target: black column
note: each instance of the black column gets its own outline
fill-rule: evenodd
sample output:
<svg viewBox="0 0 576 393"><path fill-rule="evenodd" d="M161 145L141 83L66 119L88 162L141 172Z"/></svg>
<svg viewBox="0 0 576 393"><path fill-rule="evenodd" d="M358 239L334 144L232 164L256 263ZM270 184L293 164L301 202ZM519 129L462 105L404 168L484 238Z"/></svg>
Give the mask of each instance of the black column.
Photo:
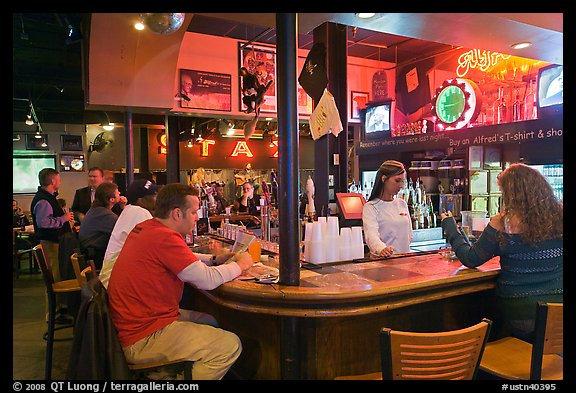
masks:
<svg viewBox="0 0 576 393"><path fill-rule="evenodd" d="M279 282L284 285L298 286L300 282L300 232L298 208L299 164L299 140L297 94L296 88L297 84L297 19L295 13L277 13L276 18L277 44L277 58L278 70L277 74L279 157L278 165L279 171L279 243L280 273ZM281 317L280 322L281 376L283 380L301 379L300 373L299 340L298 317Z"/></svg>
<svg viewBox="0 0 576 393"><path fill-rule="evenodd" d="M127 111L124 115L124 126L125 138L126 160L125 166L126 168L126 172L125 183L126 189L128 189L128 185L132 183L134 179L134 152L133 129L133 124L132 113Z"/></svg>
<svg viewBox="0 0 576 393"><path fill-rule="evenodd" d="M140 130L140 171L143 173L148 173L149 171L148 135L148 128L142 127Z"/></svg>
<svg viewBox="0 0 576 393"><path fill-rule="evenodd" d="M313 30L314 43L324 43L326 47L326 64L328 80L327 89L333 94L337 108L339 112L343 129L336 140L330 133L314 142L314 162L315 204L317 215L322 216L329 216L328 208L329 196L328 177L331 172L335 177L335 191L341 192L347 188L347 176L348 172L347 155L347 62L347 26L331 23L325 23ZM334 154L339 154L339 166L334 166Z"/></svg>
<svg viewBox="0 0 576 393"><path fill-rule="evenodd" d="M179 182L179 126L179 118L176 116L166 116L165 121L167 140L166 171L167 169L166 177L167 183L174 183Z"/></svg>

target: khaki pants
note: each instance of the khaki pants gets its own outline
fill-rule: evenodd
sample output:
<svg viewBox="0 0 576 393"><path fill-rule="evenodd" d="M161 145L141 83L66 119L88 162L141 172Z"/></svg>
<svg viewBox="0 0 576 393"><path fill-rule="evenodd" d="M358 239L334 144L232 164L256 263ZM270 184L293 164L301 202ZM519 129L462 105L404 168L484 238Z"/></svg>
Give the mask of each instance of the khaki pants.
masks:
<svg viewBox="0 0 576 393"><path fill-rule="evenodd" d="M240 355L242 348L240 340L234 333L202 323L191 322L189 318L195 318L185 312L180 315L180 320L174 322L133 344L123 348L124 353L128 362L134 364L149 362L169 360L186 359L193 361L192 374L192 380L218 380L222 378Z"/></svg>

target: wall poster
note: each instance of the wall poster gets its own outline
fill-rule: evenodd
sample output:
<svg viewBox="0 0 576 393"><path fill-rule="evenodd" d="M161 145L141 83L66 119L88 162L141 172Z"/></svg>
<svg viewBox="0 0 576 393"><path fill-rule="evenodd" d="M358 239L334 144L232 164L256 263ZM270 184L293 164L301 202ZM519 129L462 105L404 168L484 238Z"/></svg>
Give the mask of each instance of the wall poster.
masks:
<svg viewBox="0 0 576 393"><path fill-rule="evenodd" d="M250 45L243 47L246 43L239 42L239 65L238 69L245 66L249 72L256 75L260 84L265 85L271 80L273 81L266 93L260 108L260 112L277 112L277 106L276 72L276 57L275 48L261 45ZM248 109L242 101L242 79L240 76L239 80L240 110L244 111Z"/></svg>
<svg viewBox="0 0 576 393"><path fill-rule="evenodd" d="M187 108L226 111L231 111L231 75L204 71L180 69L180 92L179 96L180 102L180 107Z"/></svg>

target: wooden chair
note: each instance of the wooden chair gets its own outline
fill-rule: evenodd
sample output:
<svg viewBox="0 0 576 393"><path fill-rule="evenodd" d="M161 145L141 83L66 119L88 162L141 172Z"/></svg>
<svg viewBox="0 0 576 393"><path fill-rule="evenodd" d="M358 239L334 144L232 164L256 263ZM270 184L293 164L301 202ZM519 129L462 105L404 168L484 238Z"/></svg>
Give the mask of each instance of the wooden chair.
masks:
<svg viewBox="0 0 576 393"><path fill-rule="evenodd" d="M532 344L514 337L507 337L487 343L480 366L480 370L498 378L514 380L563 380L563 303L550 303L538 302L535 324L535 336Z"/></svg>
<svg viewBox="0 0 576 393"><path fill-rule="evenodd" d="M63 325L56 328L55 324L56 316L56 295L61 294L75 292L80 292L81 288L77 279L55 281L52 272L52 267L48 263L43 249L41 243L33 248L33 253L41 270L46 288L48 303L48 329L45 338L47 342L45 368L45 380L51 380L52 358L54 338L54 332L61 329L73 327L75 324Z"/></svg>
<svg viewBox="0 0 576 393"><path fill-rule="evenodd" d="M368 374L336 377L337 380L374 380L378 379L391 380L470 380L475 379L486 342L493 322L485 318L479 323L471 327L449 331L430 333L419 333L394 330L389 328L383 328L380 333L381 356L382 372Z"/></svg>
<svg viewBox="0 0 576 393"><path fill-rule="evenodd" d="M97 274L96 268L93 260L90 259L86 264L84 255L78 252L74 252L70 257L76 279L77 279L81 287L83 287L87 284L86 274L89 270Z"/></svg>
<svg viewBox="0 0 576 393"><path fill-rule="evenodd" d="M13 269L17 279L19 278L21 271L21 262L23 256L28 255L29 259L29 272L32 273L34 272L33 256L33 247L27 239L23 239L19 231L13 229ZM21 247L22 243L30 246Z"/></svg>

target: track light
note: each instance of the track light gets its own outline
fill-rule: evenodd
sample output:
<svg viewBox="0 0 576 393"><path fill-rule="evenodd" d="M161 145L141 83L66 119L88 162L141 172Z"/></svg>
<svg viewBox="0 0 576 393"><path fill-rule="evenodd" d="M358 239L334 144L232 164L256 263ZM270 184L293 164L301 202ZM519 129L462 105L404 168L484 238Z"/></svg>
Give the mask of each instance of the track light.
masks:
<svg viewBox="0 0 576 393"><path fill-rule="evenodd" d="M41 147L47 147L46 141L44 140L41 145Z"/></svg>
<svg viewBox="0 0 576 393"><path fill-rule="evenodd" d="M34 121L32 119L32 115L30 114L28 114L26 119L25 124L30 126L33 125L34 125Z"/></svg>
<svg viewBox="0 0 576 393"><path fill-rule="evenodd" d="M193 147L193 143L191 139L189 139L187 145L188 149L189 148Z"/></svg>
<svg viewBox="0 0 576 393"><path fill-rule="evenodd" d="M100 123L100 126L104 128L103 129L107 131L111 131L114 130L115 126L115 123L110 122L110 120L108 115L105 111L104 113L105 117L106 118L104 122Z"/></svg>

